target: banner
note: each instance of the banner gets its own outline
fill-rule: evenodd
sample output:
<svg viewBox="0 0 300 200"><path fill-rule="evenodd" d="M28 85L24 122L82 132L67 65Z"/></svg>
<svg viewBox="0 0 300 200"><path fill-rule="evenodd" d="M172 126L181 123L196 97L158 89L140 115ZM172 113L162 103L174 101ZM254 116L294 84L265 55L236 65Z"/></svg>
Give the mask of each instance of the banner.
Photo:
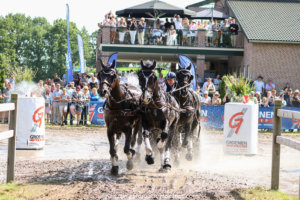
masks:
<svg viewBox="0 0 300 200"><path fill-rule="evenodd" d="M201 125L209 128L222 129L224 128L224 105L201 105ZM273 129L273 107L259 107L258 118L258 129ZM94 124L105 125L104 118L103 108L104 100L97 102L90 102L89 114L91 123ZM296 129L300 129L300 120L295 120L286 118L282 118L282 130ZM300 112L300 108L289 107L285 107L282 109L298 111Z"/></svg>
<svg viewBox="0 0 300 200"><path fill-rule="evenodd" d="M71 52L69 38L69 6L70 5L66 4L67 12L67 17L66 15L67 23L67 57L68 61L67 70L67 83L71 82L72 80L73 82L73 78L72 63Z"/></svg>
<svg viewBox="0 0 300 200"><path fill-rule="evenodd" d="M91 124L99 125L103 125L105 124L104 117L103 106L104 102L103 100L101 101L94 102L92 101L90 102L89 111L89 117Z"/></svg>
<svg viewBox="0 0 300 200"><path fill-rule="evenodd" d="M179 61L181 66L186 67L190 65L191 63L192 65L191 69L190 71L194 78L191 83L191 86L190 86L195 92L197 87L196 79L195 66L191 59L188 57L183 55L179 55Z"/></svg>
<svg viewBox="0 0 300 200"><path fill-rule="evenodd" d="M118 53L115 53L111 55L108 61L108 64L111 65L114 59L115 61L115 68L117 68L117 61Z"/></svg>
<svg viewBox="0 0 300 200"><path fill-rule="evenodd" d="M81 34L77 34L78 43L79 55L79 59L80 73L85 73L85 67L84 56L83 41L81 36L79 35Z"/></svg>

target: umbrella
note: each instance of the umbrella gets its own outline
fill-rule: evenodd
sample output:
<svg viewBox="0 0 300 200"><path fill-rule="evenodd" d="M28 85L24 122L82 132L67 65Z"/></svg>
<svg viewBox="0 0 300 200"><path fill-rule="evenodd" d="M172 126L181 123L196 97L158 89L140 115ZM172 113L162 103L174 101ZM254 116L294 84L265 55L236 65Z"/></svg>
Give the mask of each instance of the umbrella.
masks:
<svg viewBox="0 0 300 200"><path fill-rule="evenodd" d="M165 17L173 17L175 13L176 14L180 14L178 15L185 17L189 17L195 14L195 12L190 10L177 7L159 0L154 0L148 2L131 7L122 10L116 11L116 15L119 17L137 17L135 18L148 17L156 18Z"/></svg>
<svg viewBox="0 0 300 200"><path fill-rule="evenodd" d="M228 18L228 14L227 16L226 14L216 10L212 9L206 9L201 11L196 13L196 14L192 16L192 18L197 19L208 19L212 18L217 19L223 19Z"/></svg>

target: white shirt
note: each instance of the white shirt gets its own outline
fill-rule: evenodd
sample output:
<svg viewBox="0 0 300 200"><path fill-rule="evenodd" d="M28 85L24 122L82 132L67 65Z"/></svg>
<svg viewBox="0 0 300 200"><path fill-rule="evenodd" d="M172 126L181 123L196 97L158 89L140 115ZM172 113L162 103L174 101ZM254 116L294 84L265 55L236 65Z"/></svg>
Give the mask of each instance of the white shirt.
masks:
<svg viewBox="0 0 300 200"><path fill-rule="evenodd" d="M201 103L207 104L211 104L211 98L208 96L205 100L205 98L204 96L201 100Z"/></svg>
<svg viewBox="0 0 300 200"><path fill-rule="evenodd" d="M182 21L181 17L178 21L175 17L173 20L173 21L175 25L175 29L178 30L179 29L183 29L182 25Z"/></svg>
<svg viewBox="0 0 300 200"><path fill-rule="evenodd" d="M258 80L254 81L255 88L255 92L260 92L262 94L264 86L264 82L263 81L259 81Z"/></svg>

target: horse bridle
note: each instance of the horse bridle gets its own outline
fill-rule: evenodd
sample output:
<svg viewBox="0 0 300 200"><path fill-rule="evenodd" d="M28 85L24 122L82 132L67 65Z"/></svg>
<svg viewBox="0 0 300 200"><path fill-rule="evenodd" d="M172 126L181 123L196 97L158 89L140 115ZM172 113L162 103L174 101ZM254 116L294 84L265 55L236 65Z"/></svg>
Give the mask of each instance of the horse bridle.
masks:
<svg viewBox="0 0 300 200"><path fill-rule="evenodd" d="M110 91L113 87L115 83L116 79L116 78L114 79L112 84L109 83L106 79L102 81L101 79L100 81L100 85L103 89L103 85L106 84L110 89ZM116 77L116 70L114 69L110 69L109 72L105 72L105 70L102 70L101 74L102 73L106 75L115 75Z"/></svg>

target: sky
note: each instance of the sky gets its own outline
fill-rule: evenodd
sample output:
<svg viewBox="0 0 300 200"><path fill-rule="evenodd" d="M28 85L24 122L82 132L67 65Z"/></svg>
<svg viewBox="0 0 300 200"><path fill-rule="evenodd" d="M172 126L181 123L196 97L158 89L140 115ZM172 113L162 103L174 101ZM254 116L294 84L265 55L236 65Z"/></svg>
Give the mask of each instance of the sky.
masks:
<svg viewBox="0 0 300 200"><path fill-rule="evenodd" d="M114 14L118 10L119 10L136 5L149 1L150 0L106 0L108 1L100 0L0 0L0 16L5 16L10 13L22 13L28 16L35 17L37 16L44 17L52 24L54 20L62 18L62 19L66 19L66 3L70 4L69 5L70 11L70 21L75 22L78 28L81 29L84 25L90 34L97 29L97 23L103 20L105 14L112 10ZM180 0L162 0L173 5L184 8L186 6L200 1L202 0L188 0L184 1Z"/></svg>

